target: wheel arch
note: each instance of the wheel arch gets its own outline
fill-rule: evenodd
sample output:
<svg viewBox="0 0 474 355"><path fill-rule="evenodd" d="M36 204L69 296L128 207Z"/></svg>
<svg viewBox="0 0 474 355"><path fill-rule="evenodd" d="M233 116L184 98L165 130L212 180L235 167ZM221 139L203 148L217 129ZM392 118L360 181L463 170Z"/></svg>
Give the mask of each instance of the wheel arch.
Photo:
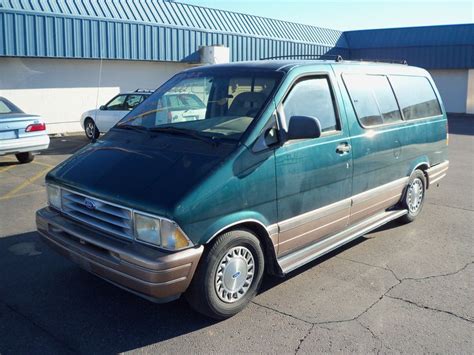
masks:
<svg viewBox="0 0 474 355"><path fill-rule="evenodd" d="M428 189L429 185L429 177L427 171L430 167L430 164L428 160L427 159L422 161L417 162L417 163L412 169L409 176L411 176L415 170L421 170L423 173L425 177L426 185L426 189Z"/></svg>
<svg viewBox="0 0 474 355"><path fill-rule="evenodd" d="M248 230L254 234L260 241L262 243L266 266L267 273L274 275L284 275L278 264L277 259L276 251L272 241L271 232L272 227L269 228L260 221L256 219L247 218L249 219L238 220L222 227L213 234L204 244L209 245L220 235L233 230L243 229Z"/></svg>

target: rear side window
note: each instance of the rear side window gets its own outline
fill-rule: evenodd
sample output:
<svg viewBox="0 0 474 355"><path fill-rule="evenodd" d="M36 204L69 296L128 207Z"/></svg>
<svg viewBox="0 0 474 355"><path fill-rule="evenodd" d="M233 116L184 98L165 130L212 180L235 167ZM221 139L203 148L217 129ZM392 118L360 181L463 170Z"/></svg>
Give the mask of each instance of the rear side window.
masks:
<svg viewBox="0 0 474 355"><path fill-rule="evenodd" d="M390 76L390 80L404 115L405 119L409 120L434 116L441 115L441 108L434 91L430 83L426 77L406 76Z"/></svg>
<svg viewBox="0 0 474 355"><path fill-rule="evenodd" d="M392 89L386 76L380 75L352 74L345 74L343 78L358 118L362 125L366 127L401 121L402 119L400 111Z"/></svg>
<svg viewBox="0 0 474 355"><path fill-rule="evenodd" d="M294 86L283 103L283 108L288 127L289 120L293 116L309 116L318 118L321 124L322 132L333 131L338 129L335 110L329 83L326 77L318 78L306 79L299 82Z"/></svg>

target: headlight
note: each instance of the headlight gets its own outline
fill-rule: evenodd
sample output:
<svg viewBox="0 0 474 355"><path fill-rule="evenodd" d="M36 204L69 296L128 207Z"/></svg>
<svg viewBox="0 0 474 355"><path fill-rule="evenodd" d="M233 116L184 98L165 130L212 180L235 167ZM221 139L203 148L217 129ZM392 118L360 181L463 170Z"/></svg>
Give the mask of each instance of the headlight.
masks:
<svg viewBox="0 0 474 355"><path fill-rule="evenodd" d="M174 222L164 219L149 216L138 213L135 213L135 234L137 240L158 246L170 250L177 250L192 246L192 244L179 227Z"/></svg>
<svg viewBox="0 0 474 355"><path fill-rule="evenodd" d="M61 210L62 206L61 197L61 190L59 187L52 185L47 185L47 192L48 204L52 207Z"/></svg>

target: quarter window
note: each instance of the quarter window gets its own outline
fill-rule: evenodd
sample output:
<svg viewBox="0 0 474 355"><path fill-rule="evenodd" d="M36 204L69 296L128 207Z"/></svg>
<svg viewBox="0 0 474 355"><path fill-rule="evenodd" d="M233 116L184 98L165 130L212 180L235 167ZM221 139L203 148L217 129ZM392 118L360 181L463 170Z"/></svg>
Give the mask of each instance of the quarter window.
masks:
<svg viewBox="0 0 474 355"><path fill-rule="evenodd" d="M324 77L308 79L298 82L292 89L283 103L283 109L287 125L288 126L291 116L309 116L318 118L321 125L322 132L333 131L338 129L333 99L328 79Z"/></svg>
<svg viewBox="0 0 474 355"><path fill-rule="evenodd" d="M350 96L358 118L361 124L366 127L371 126L401 121L402 117L393 92L387 77L382 75L350 74L344 75L344 81Z"/></svg>
<svg viewBox="0 0 474 355"><path fill-rule="evenodd" d="M426 77L406 76L390 76L390 79L401 108L402 108L405 119L409 120L434 116L441 115L441 108L434 91L430 83Z"/></svg>

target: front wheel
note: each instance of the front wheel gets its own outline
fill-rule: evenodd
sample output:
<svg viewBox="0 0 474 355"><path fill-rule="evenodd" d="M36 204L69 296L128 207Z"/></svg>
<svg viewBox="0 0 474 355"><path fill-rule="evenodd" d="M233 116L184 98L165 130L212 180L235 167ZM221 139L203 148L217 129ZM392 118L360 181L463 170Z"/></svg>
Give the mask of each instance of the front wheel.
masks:
<svg viewBox="0 0 474 355"><path fill-rule="evenodd" d="M401 221L405 223L413 222L420 213L423 207L425 198L426 186L426 179L424 173L420 170L415 170L410 177L409 181L404 197L401 204L403 208L407 210L407 214L401 217Z"/></svg>
<svg viewBox="0 0 474 355"><path fill-rule="evenodd" d="M189 304L197 311L207 316L217 319L223 319L228 318L243 310L250 301L256 294L262 281L264 269L264 257L260 241L253 233L247 230L235 230L220 235L203 257L186 295Z"/></svg>
<svg viewBox="0 0 474 355"><path fill-rule="evenodd" d="M100 133L95 123L91 118L87 118L84 122L84 129L86 137L91 140L96 139L99 137Z"/></svg>

